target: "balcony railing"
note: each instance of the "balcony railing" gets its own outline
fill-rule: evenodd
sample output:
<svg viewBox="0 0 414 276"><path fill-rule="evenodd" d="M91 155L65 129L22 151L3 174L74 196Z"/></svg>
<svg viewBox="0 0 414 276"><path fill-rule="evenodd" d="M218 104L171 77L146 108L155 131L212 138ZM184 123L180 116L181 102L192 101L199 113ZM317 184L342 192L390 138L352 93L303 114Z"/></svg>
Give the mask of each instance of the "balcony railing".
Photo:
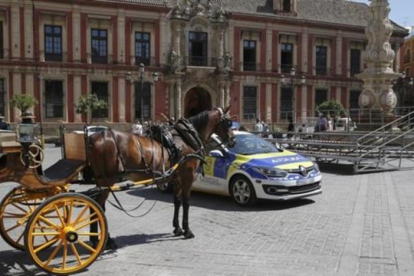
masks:
<svg viewBox="0 0 414 276"><path fill-rule="evenodd" d="M153 65L151 61L151 57L145 57L135 56L135 65L140 65L141 63L146 66L148 66Z"/></svg>
<svg viewBox="0 0 414 276"><path fill-rule="evenodd" d="M91 58L91 62L94 64L108 64L108 55L104 56L93 55L92 53Z"/></svg>
<svg viewBox="0 0 414 276"><path fill-rule="evenodd" d="M282 64L281 67L281 72L284 73L290 73L292 69L292 68L296 67L291 64Z"/></svg>
<svg viewBox="0 0 414 276"><path fill-rule="evenodd" d="M250 62L248 62L244 61L239 63L240 69L241 71L250 72L255 72L260 71L262 70L261 65L260 63Z"/></svg>
<svg viewBox="0 0 414 276"><path fill-rule="evenodd" d="M328 68L324 66L319 66L321 67L316 66L318 67L315 67L315 71L316 75L322 76L326 76L327 74Z"/></svg>
<svg viewBox="0 0 414 276"><path fill-rule="evenodd" d="M45 61L46 61L62 62L63 60L63 54L64 53L56 54L45 53Z"/></svg>

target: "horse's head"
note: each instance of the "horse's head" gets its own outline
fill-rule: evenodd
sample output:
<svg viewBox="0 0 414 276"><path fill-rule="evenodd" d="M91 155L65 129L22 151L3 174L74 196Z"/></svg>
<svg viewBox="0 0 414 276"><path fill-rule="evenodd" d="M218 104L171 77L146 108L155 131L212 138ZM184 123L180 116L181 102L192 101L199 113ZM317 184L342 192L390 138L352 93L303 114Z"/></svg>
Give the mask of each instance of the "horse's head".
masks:
<svg viewBox="0 0 414 276"><path fill-rule="evenodd" d="M227 146L232 147L235 145L235 136L232 129L232 121L230 118L229 114L230 106L227 107L223 109L221 108L216 108L219 112L220 116L220 120L218 125L215 131L215 133L219 136L223 143L227 144Z"/></svg>

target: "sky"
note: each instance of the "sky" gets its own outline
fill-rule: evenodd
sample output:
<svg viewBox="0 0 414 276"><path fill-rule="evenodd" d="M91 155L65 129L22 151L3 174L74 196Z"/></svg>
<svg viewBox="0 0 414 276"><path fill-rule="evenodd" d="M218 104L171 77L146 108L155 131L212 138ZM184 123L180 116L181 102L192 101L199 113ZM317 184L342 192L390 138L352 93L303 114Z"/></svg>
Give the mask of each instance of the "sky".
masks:
<svg viewBox="0 0 414 276"><path fill-rule="evenodd" d="M414 26L414 0L389 0L390 5L391 9L390 18L392 20L398 24L404 27L409 26ZM366 0L351 0L354 2L360 2L370 4L370 1Z"/></svg>

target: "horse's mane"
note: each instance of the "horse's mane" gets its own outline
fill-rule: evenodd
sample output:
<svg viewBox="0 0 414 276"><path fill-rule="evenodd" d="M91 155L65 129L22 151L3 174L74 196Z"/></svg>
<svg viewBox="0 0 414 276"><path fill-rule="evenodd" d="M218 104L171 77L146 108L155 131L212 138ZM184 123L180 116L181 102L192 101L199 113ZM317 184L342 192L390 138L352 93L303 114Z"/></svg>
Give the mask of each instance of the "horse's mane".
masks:
<svg viewBox="0 0 414 276"><path fill-rule="evenodd" d="M201 132L207 125L209 121L209 115L208 111L204 111L188 119L190 122L198 132Z"/></svg>

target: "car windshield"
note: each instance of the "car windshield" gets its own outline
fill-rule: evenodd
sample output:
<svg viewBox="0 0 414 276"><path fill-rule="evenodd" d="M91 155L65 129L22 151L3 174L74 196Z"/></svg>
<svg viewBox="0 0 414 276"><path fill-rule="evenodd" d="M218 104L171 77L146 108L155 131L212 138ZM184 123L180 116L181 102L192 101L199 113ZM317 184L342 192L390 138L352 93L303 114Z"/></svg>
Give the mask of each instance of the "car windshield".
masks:
<svg viewBox="0 0 414 276"><path fill-rule="evenodd" d="M272 144L254 135L248 134L239 134L235 135L236 143L233 148L228 148L228 150L235 154L246 155L258 154L267 153L272 153L279 152L278 148L277 148Z"/></svg>

